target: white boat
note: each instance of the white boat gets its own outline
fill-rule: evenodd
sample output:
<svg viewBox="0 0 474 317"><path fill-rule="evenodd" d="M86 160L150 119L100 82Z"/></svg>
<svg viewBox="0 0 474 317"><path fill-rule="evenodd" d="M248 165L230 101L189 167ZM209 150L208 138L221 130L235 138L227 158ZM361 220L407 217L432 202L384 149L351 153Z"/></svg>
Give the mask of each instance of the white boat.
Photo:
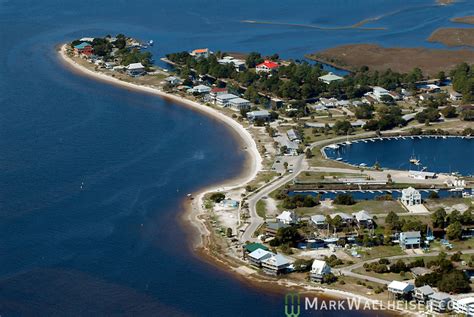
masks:
<svg viewBox="0 0 474 317"><path fill-rule="evenodd" d="M364 167L368 165L365 163L360 163L359 166L360 166Z"/></svg>
<svg viewBox="0 0 474 317"><path fill-rule="evenodd" d="M153 46L154 42L155 41L151 40L148 42L149 46Z"/></svg>
<svg viewBox="0 0 474 317"><path fill-rule="evenodd" d="M340 157L336 158L336 161L340 161L344 160Z"/></svg>
<svg viewBox="0 0 474 317"><path fill-rule="evenodd" d="M333 149L337 149L340 147L336 144L330 144L332 145L328 145L327 147Z"/></svg>

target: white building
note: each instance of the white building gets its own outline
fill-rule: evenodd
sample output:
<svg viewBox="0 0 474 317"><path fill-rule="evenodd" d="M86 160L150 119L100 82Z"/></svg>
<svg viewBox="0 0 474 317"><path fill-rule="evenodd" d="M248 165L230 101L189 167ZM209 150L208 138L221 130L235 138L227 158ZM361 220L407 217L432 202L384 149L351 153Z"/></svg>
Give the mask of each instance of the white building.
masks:
<svg viewBox="0 0 474 317"><path fill-rule="evenodd" d="M392 294L394 297L401 298L406 297L414 290L414 286L415 285L404 282L397 281L393 280L388 286L388 292Z"/></svg>
<svg viewBox="0 0 474 317"><path fill-rule="evenodd" d="M417 205L422 203L421 196L420 192L412 187L409 187L402 190L402 195L401 200L403 204L410 206Z"/></svg>
<svg viewBox="0 0 474 317"><path fill-rule="evenodd" d="M144 74L145 72L145 67L140 63L131 63L126 67L127 73L128 75L133 76L139 76Z"/></svg>
<svg viewBox="0 0 474 317"><path fill-rule="evenodd" d="M247 119L251 121L259 120L263 120L266 121L270 119L270 112L266 110L259 110L257 111L252 111L247 113Z"/></svg>
<svg viewBox="0 0 474 317"><path fill-rule="evenodd" d="M193 92L201 94L208 93L211 91L211 87L204 85L199 85L192 88Z"/></svg>
<svg viewBox="0 0 474 317"><path fill-rule="evenodd" d="M382 101L382 97L385 96L391 96L388 90L385 89L381 87L376 86L374 87L373 88L373 94L374 96L379 102Z"/></svg>
<svg viewBox="0 0 474 317"><path fill-rule="evenodd" d="M419 248L421 245L421 233L418 231L411 231L407 232L401 232L399 236L399 243L402 249L411 248Z"/></svg>
<svg viewBox="0 0 474 317"><path fill-rule="evenodd" d="M262 266L262 261L263 261L275 255L271 252L259 248L257 249L249 254L248 253L247 260L248 258L250 264L255 266L260 267Z"/></svg>
<svg viewBox="0 0 474 317"><path fill-rule="evenodd" d="M263 271L268 274L273 275L277 275L286 271L287 271L291 264L289 260L287 258L280 254L275 254L270 257L265 259L260 263L262 263Z"/></svg>
<svg viewBox="0 0 474 317"><path fill-rule="evenodd" d="M427 297L429 297L428 307L432 312L443 313L447 311L451 299L447 293L439 292L435 292Z"/></svg>
<svg viewBox="0 0 474 317"><path fill-rule="evenodd" d="M172 76L168 76L170 77L165 78L165 80L168 84L173 85L177 85L181 83L181 81L178 77Z"/></svg>
<svg viewBox="0 0 474 317"><path fill-rule="evenodd" d="M220 94L216 95L216 102L218 105L225 106L229 105L230 100L237 98L239 98L239 97L233 94L225 93Z"/></svg>
<svg viewBox="0 0 474 317"><path fill-rule="evenodd" d="M320 76L318 79L326 84L329 84L333 82L343 80L344 78L336 75L331 72L329 72L329 73L323 76Z"/></svg>
<svg viewBox="0 0 474 317"><path fill-rule="evenodd" d="M287 131L287 135L290 141L291 141L299 143L300 141L300 136L299 138L298 132L293 129L291 129Z"/></svg>
<svg viewBox="0 0 474 317"><path fill-rule="evenodd" d="M247 110L249 109L251 104L249 100L242 98L238 97L238 98L231 99L229 102L230 107L234 110L238 111L243 110Z"/></svg>
<svg viewBox="0 0 474 317"><path fill-rule="evenodd" d="M283 211L280 215L276 217L277 220L282 223L287 225L296 224L298 223L298 218L295 212L293 211Z"/></svg>
<svg viewBox="0 0 474 317"><path fill-rule="evenodd" d="M465 316L470 317L474 316L474 297L467 297L469 298L458 299L453 301L453 310L456 314L460 314Z"/></svg>
<svg viewBox="0 0 474 317"><path fill-rule="evenodd" d="M329 265L324 261L320 260L314 260L312 266L310 273L310 279L315 282L321 282L325 275L331 273L331 269Z"/></svg>
<svg viewBox="0 0 474 317"><path fill-rule="evenodd" d="M353 216L356 220L359 226L364 227L368 227L372 226L373 222L373 218L367 211L363 210L360 211L352 214Z"/></svg>
<svg viewBox="0 0 474 317"><path fill-rule="evenodd" d="M256 72L258 73L263 72L267 73L272 71L273 70L277 70L279 67L278 63L272 61L266 60L264 62L257 65L256 66Z"/></svg>
<svg viewBox="0 0 474 317"><path fill-rule="evenodd" d="M450 92L450 99L454 101L457 101L462 100L463 97L462 94L455 91L451 91L453 92Z"/></svg>
<svg viewBox="0 0 474 317"><path fill-rule="evenodd" d="M324 215L314 215L310 217L311 222L316 226L319 227L325 226L327 225L326 218Z"/></svg>
<svg viewBox="0 0 474 317"><path fill-rule="evenodd" d="M428 179L432 179L436 178L436 173L430 172L418 171L410 170L409 173L409 177L416 179L423 180Z"/></svg>

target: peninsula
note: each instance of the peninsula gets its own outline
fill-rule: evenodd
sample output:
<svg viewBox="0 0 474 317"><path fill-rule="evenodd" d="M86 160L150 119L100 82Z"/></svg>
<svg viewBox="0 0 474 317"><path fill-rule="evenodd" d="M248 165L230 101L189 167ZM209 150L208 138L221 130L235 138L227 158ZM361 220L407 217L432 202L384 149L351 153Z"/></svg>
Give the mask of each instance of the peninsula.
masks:
<svg viewBox="0 0 474 317"><path fill-rule="evenodd" d="M239 177L183 197L187 210L183 217L186 224L192 226L198 237L193 245L204 257L247 281L263 287L295 290L344 298L355 298L389 308L388 297L404 301L413 299L420 304L416 309L444 312L451 301L463 306L466 298L473 298L471 282L468 275L474 268L474 241L468 233L474 224L472 188L474 184L472 175L430 171L416 155L405 159L408 169L387 169L377 162L371 166L344 161L341 150L377 142L414 142L418 140L461 140L472 146L474 131L474 70L466 62L468 55L460 55L456 65L441 64L427 72L415 67L404 72L345 64L353 72L344 76L325 71L322 65L281 59L278 54L263 56L257 52L233 54L203 48L169 54L161 59L172 68L157 67L148 49L151 44L121 34L102 38L82 38L61 46L59 56L74 71L113 84L157 95L220 120L238 134L242 149L248 156L247 164Z"/></svg>

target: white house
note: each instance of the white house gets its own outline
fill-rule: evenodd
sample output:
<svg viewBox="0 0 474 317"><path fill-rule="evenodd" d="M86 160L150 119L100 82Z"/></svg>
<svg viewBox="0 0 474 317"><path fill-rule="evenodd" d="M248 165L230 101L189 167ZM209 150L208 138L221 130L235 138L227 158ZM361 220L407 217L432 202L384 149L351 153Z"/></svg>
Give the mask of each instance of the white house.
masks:
<svg viewBox="0 0 474 317"><path fill-rule="evenodd" d="M311 222L316 226L318 227L325 226L327 225L326 218L324 215L314 215L310 217Z"/></svg>
<svg viewBox="0 0 474 317"><path fill-rule="evenodd" d="M278 63L269 60L265 60L264 62L257 65L256 66L256 73L265 72L267 73L272 71L273 70L277 70L279 66Z"/></svg>
<svg viewBox="0 0 474 317"><path fill-rule="evenodd" d="M259 120L263 120L266 121L270 119L270 112L266 110L259 110L257 111L252 111L247 113L247 119L251 121Z"/></svg>
<svg viewBox="0 0 474 317"><path fill-rule="evenodd" d="M298 143L300 142L300 138L298 134L294 129L291 129L287 131L287 135L290 141L296 142Z"/></svg>
<svg viewBox="0 0 474 317"><path fill-rule="evenodd" d="M282 223L289 225L298 223L298 218L295 212L293 211L283 211L280 215L276 217L277 220Z"/></svg>
<svg viewBox="0 0 474 317"><path fill-rule="evenodd" d="M226 65L233 64L234 68L239 72L245 70L246 66L245 61L238 59L235 58L231 56L226 56L221 59L218 59L217 62L222 65Z"/></svg>
<svg viewBox="0 0 474 317"><path fill-rule="evenodd" d="M433 294L435 292L434 291L429 285L425 285L420 287L415 288L413 297L415 297L413 298L419 302L424 303L425 303L429 300L429 296Z"/></svg>
<svg viewBox="0 0 474 317"><path fill-rule="evenodd" d="M239 98L239 97L233 94L225 93L221 94L216 95L216 102L218 105L225 106L229 104L230 100L237 98Z"/></svg>
<svg viewBox="0 0 474 317"><path fill-rule="evenodd" d="M329 265L324 261L320 260L314 260L312 266L310 273L310 279L315 282L321 282L325 275L331 273L331 269Z"/></svg>
<svg viewBox="0 0 474 317"><path fill-rule="evenodd" d="M128 76L129 75L134 77L142 75L145 73L145 67L140 63L130 63L126 68Z"/></svg>
<svg viewBox="0 0 474 317"><path fill-rule="evenodd" d="M259 267L261 267L262 263L262 261L271 257L275 255L271 252L259 248L257 249L249 254L248 253L247 260L248 258L250 264Z"/></svg>
<svg viewBox="0 0 474 317"><path fill-rule="evenodd" d="M367 211L363 210L360 211L352 214L353 216L356 220L359 226L364 227L368 227L372 226L373 222L373 218Z"/></svg>
<svg viewBox="0 0 474 317"><path fill-rule="evenodd" d="M323 76L320 76L318 79L326 84L329 84L333 82L343 80L344 78L336 75L331 72L329 72L329 73Z"/></svg>
<svg viewBox="0 0 474 317"><path fill-rule="evenodd" d="M410 206L417 205L422 203L421 196L420 192L412 187L409 187L402 190L402 195L401 200L403 204Z"/></svg>
<svg viewBox="0 0 474 317"><path fill-rule="evenodd" d="M352 221L353 219L354 218L347 214L342 212L338 212L330 215L331 219L333 219L337 217L338 215L341 218L344 223L348 223Z"/></svg>
<svg viewBox="0 0 474 317"><path fill-rule="evenodd" d="M439 313L443 313L447 311L451 299L448 294L441 292L435 292L427 297L429 297L429 299L428 306L431 311Z"/></svg>
<svg viewBox="0 0 474 317"><path fill-rule="evenodd" d="M247 110L249 109L251 104L249 100L242 98L238 97L238 98L231 99L229 102L230 107L234 110L238 111L243 110Z"/></svg>
<svg viewBox="0 0 474 317"><path fill-rule="evenodd" d="M211 91L211 87L204 85L199 85L192 88L193 92L195 92L201 94L209 93Z"/></svg>
<svg viewBox="0 0 474 317"><path fill-rule="evenodd" d="M436 178L436 173L430 172L428 172L411 170L409 172L409 177L416 179L421 179L419 180L428 179L432 179Z"/></svg>
<svg viewBox="0 0 474 317"><path fill-rule="evenodd" d="M165 80L168 84L173 85L177 85L181 83L181 81L178 77L172 76L168 76L170 77L165 78Z"/></svg>
<svg viewBox="0 0 474 317"><path fill-rule="evenodd" d="M377 86L376 86L374 87L373 88L373 94L374 96L379 102L382 101L382 97L385 96L390 96L391 98L389 91L381 87Z"/></svg>
<svg viewBox="0 0 474 317"><path fill-rule="evenodd" d="M394 297L401 298L406 298L414 289L414 285L409 283L397 281L393 280L388 286L388 292L392 294Z"/></svg>
<svg viewBox="0 0 474 317"><path fill-rule="evenodd" d="M401 232L399 236L399 242L400 246L404 249L409 248L419 248L421 245L421 233L418 231L410 231L408 232Z"/></svg>
<svg viewBox="0 0 474 317"><path fill-rule="evenodd" d="M468 298L458 299L453 301L453 310L456 314L460 314L465 316L470 317L474 316L474 297L466 297Z"/></svg>
<svg viewBox="0 0 474 317"><path fill-rule="evenodd" d="M289 268L291 264L289 260L287 258L280 254L274 254L270 257L265 259L260 263L262 263L263 271L268 274L273 275L277 275L284 272Z"/></svg>

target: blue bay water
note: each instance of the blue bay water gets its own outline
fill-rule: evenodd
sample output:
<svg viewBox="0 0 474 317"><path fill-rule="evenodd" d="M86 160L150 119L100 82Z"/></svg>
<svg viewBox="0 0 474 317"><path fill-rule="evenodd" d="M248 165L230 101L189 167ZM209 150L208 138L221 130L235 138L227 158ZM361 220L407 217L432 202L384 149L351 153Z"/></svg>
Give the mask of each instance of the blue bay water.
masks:
<svg viewBox="0 0 474 317"><path fill-rule="evenodd" d="M472 0L440 8L429 1L368 0L364 1L221 1L110 1L1 0L0 5L0 183L0 314L6 316L43 315L125 315L188 316L282 316L283 300L281 295L272 295L243 284L224 272L199 260L188 248L186 232L178 223L183 194L236 175L241 171L244 159L237 142L219 122L155 97L118 88L79 76L64 68L56 57L55 47L60 43L80 37L122 33L146 40L153 39L156 44L151 50L157 58L165 53L202 47L226 51L260 51L266 54L277 52L285 58L301 58L306 53L340 44L363 42L375 42L383 45L436 46L423 41L435 28L450 24L449 18L473 11ZM257 20L325 26L345 26L376 16L386 16L366 26L385 26L387 31L366 31L356 30L330 31L296 27L243 24L240 20Z"/></svg>

